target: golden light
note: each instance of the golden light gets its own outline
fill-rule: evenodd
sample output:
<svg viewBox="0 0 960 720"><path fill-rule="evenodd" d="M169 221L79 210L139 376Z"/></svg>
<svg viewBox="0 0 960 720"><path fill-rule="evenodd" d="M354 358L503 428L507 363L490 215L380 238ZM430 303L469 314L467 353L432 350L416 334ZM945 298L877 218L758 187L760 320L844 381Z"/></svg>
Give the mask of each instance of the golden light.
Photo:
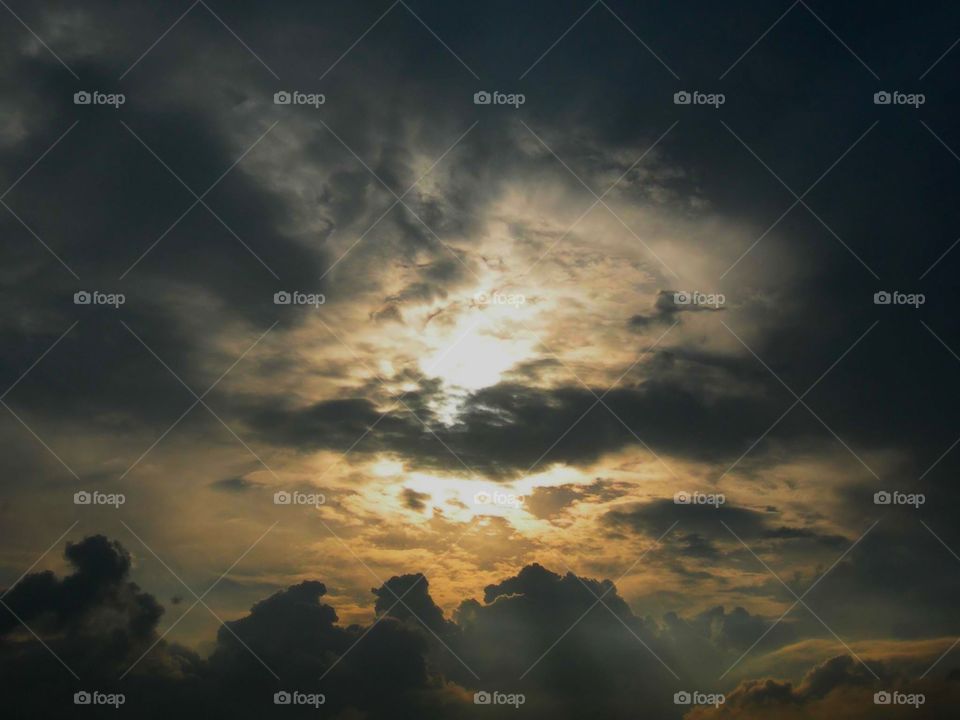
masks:
<svg viewBox="0 0 960 720"><path fill-rule="evenodd" d="M525 332L522 316L532 314L532 310L522 304L511 303L481 305L473 312L465 313L456 324L428 337L428 341L436 349L421 360L421 369L427 377L438 377L450 386L467 390L475 390L494 385L500 381L504 373L520 362L535 357L536 342L529 332Z"/></svg>

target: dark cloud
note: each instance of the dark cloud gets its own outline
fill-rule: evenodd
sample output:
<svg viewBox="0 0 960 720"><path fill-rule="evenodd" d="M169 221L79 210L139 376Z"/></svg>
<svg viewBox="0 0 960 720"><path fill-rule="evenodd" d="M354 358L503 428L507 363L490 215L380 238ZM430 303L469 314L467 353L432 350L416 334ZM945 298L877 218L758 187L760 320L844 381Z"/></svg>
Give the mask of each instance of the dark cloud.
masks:
<svg viewBox="0 0 960 720"><path fill-rule="evenodd" d="M396 576L387 581L381 588L375 588L371 590L377 598L374 609L378 616L388 616L408 623L414 626L422 622L426 627L439 635L450 635L455 629L455 625L444 619L442 609L435 604L429 594L429 583L421 573L401 576Z"/></svg>
<svg viewBox="0 0 960 720"><path fill-rule="evenodd" d="M323 582L304 581L255 604L247 615L220 628L215 648L208 661L201 661L188 651L159 639L155 631L162 609L153 598L125 580L131 558L119 544L96 535L66 549L76 572L60 581L48 572L28 575L4 599L81 678L75 689L67 673L5 608L3 614L0 660L5 678L25 681L16 692L7 692L4 701L24 714L54 713L72 706L72 693L81 687L126 693L128 707L136 704L144 717L161 717L173 709L187 717L202 717L216 708L237 717L257 717L273 708L273 693L283 688L323 693L328 697L325 708L334 712L360 712L372 717L417 717L455 701L464 705L467 694L446 690L442 681L428 671L426 635L390 616L367 628L340 626L334 609L320 601L327 591ZM422 613L431 602L425 583L407 599ZM132 673L122 682L118 677L132 666ZM404 584L402 577L390 580L393 587ZM48 685L40 692L42 677Z"/></svg>
<svg viewBox="0 0 960 720"><path fill-rule="evenodd" d="M742 607L735 607L728 614L723 607L714 607L690 619L687 624L697 633L721 648L742 652L752 647L757 640L765 635L766 646L758 645L761 652L767 647L783 646L797 637L790 623L768 632L773 619L752 615Z"/></svg>
<svg viewBox="0 0 960 720"><path fill-rule="evenodd" d="M724 522L742 537L753 538L763 535L768 519L765 513L724 503L718 506L705 504L678 504L672 499L661 499L643 503L635 504L626 508L609 510L605 516L605 521L613 526L626 527L636 532L657 536L661 535L674 523L680 524L685 531L695 531L702 536L707 536L715 539L725 537L735 542L735 538L723 527Z"/></svg>
<svg viewBox="0 0 960 720"><path fill-rule="evenodd" d="M721 554L715 543L706 537L696 532L684 534L677 539L681 545L683 554L699 559L710 560L715 560L719 558Z"/></svg>
<svg viewBox="0 0 960 720"><path fill-rule="evenodd" d="M579 502L606 502L631 493L630 484L597 478L593 483L585 485L579 484L568 484L556 486L542 486L534 488L533 492L527 497L524 505L525 509L536 517L543 519L552 519Z"/></svg>
<svg viewBox="0 0 960 720"><path fill-rule="evenodd" d="M878 634L903 639L954 634L955 614L950 603L944 601L960 592L960 574L955 557L924 525L910 517L898 522L896 516L877 516L879 522L847 556L848 562L841 562L805 600L831 627L843 627L850 637L868 638ZM936 531L946 532L946 528L931 526L928 519L925 524ZM861 534L869 529L873 522L862 527ZM954 541L952 531L945 542Z"/></svg>
<svg viewBox="0 0 960 720"><path fill-rule="evenodd" d="M225 478L211 483L211 487L221 491L235 493L241 493L264 487L263 484L241 476L235 477Z"/></svg>
<svg viewBox="0 0 960 720"><path fill-rule="evenodd" d="M604 523L615 528L628 529L636 533L658 537L675 523L680 531L686 533L680 540L695 554L699 551L708 553L715 552L717 541L740 549L740 539L755 542L757 547L775 547L781 553L792 544L814 544L841 552L856 539L835 534L822 532L815 528L783 525L781 514L773 508L756 509L737 506L725 498L723 504L678 504L675 499L665 499L622 505L607 511L603 517Z"/></svg>
<svg viewBox="0 0 960 720"><path fill-rule="evenodd" d="M801 638L817 634L817 628L808 625L801 628L789 618L777 623L777 618L754 614L739 606L729 610L721 606L715 606L689 617L684 617L674 612L667 612L658 624L661 640L669 645L684 663L684 677L691 681L695 679L706 687L714 687L718 676L743 664L744 657L768 655L787 648Z"/></svg>
<svg viewBox="0 0 960 720"><path fill-rule="evenodd" d="M698 302L691 291L673 290L660 290L658 294L652 312L648 314L638 314L631 317L629 321L630 326L636 328L644 330L657 325L669 325L680 321L680 313L719 312L724 310L723 303L716 299L710 299L711 304Z"/></svg>
<svg viewBox="0 0 960 720"><path fill-rule="evenodd" d="M673 678L656 656L674 668L680 665L671 648L660 641L644 621L634 616L611 582L580 578L571 573L561 576L538 565L526 566L514 577L484 588L483 603L470 600L461 604L455 616L464 638L465 661L474 665L490 685L514 688L520 675L525 677L525 692L544 712L580 715L591 705L595 714L615 714L655 707L665 714L666 699L656 688L672 684ZM597 603L597 597L603 597L604 606Z"/></svg>
<svg viewBox="0 0 960 720"><path fill-rule="evenodd" d="M536 487L525 502L525 508L535 517L543 519L554 517L572 505L582 497L574 485L562 485L564 486Z"/></svg>
<svg viewBox="0 0 960 720"><path fill-rule="evenodd" d="M199 671L201 661L192 651L160 641L156 630L164 610L158 601L129 580L131 556L119 543L96 534L76 543L67 543L64 555L74 571L60 580L50 571L29 574L3 593L3 604L0 608L0 664L6 685L5 702L15 715L53 717L72 707L72 693L85 686L107 692L124 692L119 677L151 647L154 652L138 666L147 676L184 677ZM74 682L71 672L81 678Z"/></svg>
<svg viewBox="0 0 960 720"><path fill-rule="evenodd" d="M408 508L415 511L421 512L426 509L427 503L431 498L430 494L418 492L410 488L404 488L401 492L401 498L404 505Z"/></svg>
<svg viewBox="0 0 960 720"><path fill-rule="evenodd" d="M359 53L349 53L321 83L330 100L321 113L280 111L269 103L277 81L202 5L196 8L124 78L124 114L70 103L78 84L49 53L30 48L21 25L7 27L3 69L14 108L0 152L0 166L11 184L76 117L80 124L4 199L87 283L126 291L129 301L118 314L90 313L10 399L32 421L81 420L92 428L130 432L149 424L154 438L193 400L114 319L121 317L199 392L236 358L222 349L240 326L253 339L276 320L278 335L303 321L303 314L279 312L270 300L278 285L325 291L347 303L358 290L382 299L367 312L374 321L402 321L405 307L447 297L492 259L474 253L470 240L486 229L485 214L508 178L535 182L558 167L550 152L530 150L507 118L488 116L442 165L444 192L418 186L404 199L444 242L401 207L394 208L322 284L332 236L360 234L395 201L392 195L318 120L334 130L389 187L401 193L421 175L423 147L438 155L477 118L475 78L401 5L391 10ZM730 99L721 116L793 187L811 183L873 120L873 77L825 31L805 32L814 19L799 6L777 27L779 41L758 44L723 82ZM723 290L760 330L750 345L799 394L875 320L875 279L802 206L745 258ZM594 186L624 165L623 147L646 146L676 119L674 79L600 6L586 16L575 46L561 42L531 72L524 121L547 137L578 175ZM917 124L893 115L854 153L824 182L838 185L809 202L845 242L885 279L907 287L948 247L959 218L947 199L951 157ZM915 478L953 442L951 392L929 392L928 378L955 385L954 361L921 326L896 317L823 382L808 402L858 452L897 447L914 455ZM610 394L608 403L655 452L709 460L738 458L793 400L746 352L737 358L688 347L657 355L646 383ZM618 192L626 200L667 206L684 218L707 212L744 223L743 250L783 211L790 196L712 115L686 113L667 143L628 174ZM594 400L579 387L531 388L544 366L533 361L515 368L510 383L478 393L459 426L442 435L473 467L502 476L526 469ZM309 87L383 11L370 3L323 8L293 2L268 17L247 4L217 11L286 83ZM70 299L78 284L10 213L0 216L10 269L0 277L0 296L15 311L0 330L6 349L0 367L13 380L77 317ZM87 3L82 10L57 2L24 15L29 25L57 35L59 51L89 86L108 87L180 14L131 2L120 14L104 3ZM548 47L575 18L553 18L548 28L535 4L492 26L484 9L452 11L429 4L414 10L486 80L531 64L530 47ZM369 427L370 398L324 398L314 408L292 407L281 397L221 399L256 426L270 442L301 447L343 447ZM681 21L717 43L697 42L698 66L727 66L758 32L734 27L720 9L700 6ZM636 441L600 407L544 461L584 463ZM204 199L280 281L200 204L120 282L119 275L193 203L193 196L118 121L122 118L196 193L204 192L276 118L282 123ZM742 464L745 472L775 461L781 442L805 449L834 439L800 406ZM423 442L421 425L402 417L382 428L395 435L365 445L401 450L425 465L446 465L450 458L437 442ZM922 315L950 345L960 334L951 307L950 256L925 282L932 296ZM642 23L652 48L688 58L669 10L618 9L626 24ZM772 251L804 237L797 274L768 298L755 279ZM648 329L703 307L676 303L673 289L663 289L648 312L626 311L631 326ZM948 28L954 9L930 8L912 15L889 9L891 26ZM831 109L797 112L794 94L762 80L765 67L776 67L803 98L826 94ZM883 57L887 39L883 25L855 38L868 54ZM387 289L370 269L402 268L403 281ZM755 126L760 107L783 118L777 129ZM312 174L294 174L285 155L289 143ZM830 26L858 27L850 12L834 8ZM797 62L790 41L799 39L818 71ZM203 73L185 61L198 46L205 49ZM897 207L896 222L877 222L877 207ZM343 428L333 427L325 403L346 414ZM762 3L745 2L742 15L766 17ZM276 361L259 369L269 381L283 375ZM584 75L582 52L606 72ZM891 142L893 132L915 132L911 144ZM697 248L735 258L740 248ZM949 456L936 470L948 475L958 461ZM798 138L818 139L815 153ZM948 71L927 80L939 88ZM523 37L522 49L502 40ZM592 112L613 103L617 113ZM881 155L886 174L872 167Z"/></svg>
<svg viewBox="0 0 960 720"><path fill-rule="evenodd" d="M140 591L137 585L128 581L131 563L129 554L115 541L98 534L75 544L68 542L64 555L75 572L60 581L50 572L29 575L4 594L4 608L0 609L0 636L21 628L21 621L37 626L39 630L60 634L92 637L101 632L109 634L114 642L115 660L122 661L151 637L164 609L149 595Z"/></svg>
<svg viewBox="0 0 960 720"><path fill-rule="evenodd" d="M538 565L527 566L515 576L485 587L482 601L464 600L451 621L431 598L427 580L420 573L393 577L374 590L376 622L367 626L342 626L334 609L321 601L328 592L324 583L308 579L256 603L246 615L220 628L212 655L205 662L157 637L155 630L162 609L154 599L126 581L130 557L119 544L96 535L67 548L76 573L59 581L49 573L29 574L6 599L69 663L78 661L59 638L83 627L87 655L102 658L108 649L116 649L119 628L105 629L103 617L123 612L128 645L111 666L98 667L98 681L113 687L118 674L158 641L121 687L129 707L135 704L151 717L180 702L198 717L216 706L249 718L272 705L272 694L282 687L326 694L328 711L360 711L372 717L415 717L417 712L447 712L453 717L473 717L472 692L486 687L527 693L530 712L542 717L571 717L590 704L614 713L655 703L666 710L669 698L662 685L673 681L651 651L680 668L680 661L661 630L634 615L611 582L554 573ZM33 638L26 635L4 649L3 664L24 663L19 673L54 662ZM71 690L58 679L46 699L51 708L69 703ZM27 693L6 699L15 707L37 707L36 699ZM18 621L5 617L4 634L10 639ZM562 634L565 640L545 654ZM528 679L518 679L530 668Z"/></svg>
<svg viewBox="0 0 960 720"><path fill-rule="evenodd" d="M393 577L373 591L376 622L366 626L340 624L335 608L322 602L328 591L322 582L307 579L254 604L248 614L221 627L212 655L205 662L184 649L157 638L156 628L162 609L154 599L126 580L131 558L119 544L94 535L66 548L75 573L59 580L50 573L32 573L10 591L5 600L67 663L83 669L86 681L126 693L128 703L152 718L177 707L188 717L202 717L216 707L240 717L254 717L272 707L272 694L282 688L325 694L327 712L362 713L371 718L423 716L474 717L472 693L485 687L526 694L525 711L536 717L578 717L589 706L605 717L657 707L658 716L678 718L685 708L672 705L672 692L685 685L671 677L672 671L709 689L715 677L764 633L770 621L738 607L729 612L718 606L686 619L670 612L659 622L636 617L610 581L558 574L536 564L484 589L482 600L463 600L451 620L432 599L426 578L418 573ZM859 694L876 691L876 681L860 663L845 655L814 668L799 685L777 680L748 680L728 693L727 704L714 717L754 717L750 713L776 706L803 710L863 701ZM5 697L11 707L35 711L70 706L73 689L44 647L5 614L0 663L25 684ZM953 694L949 662L928 682L909 681L905 665L870 658L869 663L889 689L920 688L938 702ZM784 622L753 652L763 652L797 642L796 627ZM116 678L147 648L152 648L121 685ZM48 690L35 696L39 668Z"/></svg>
<svg viewBox="0 0 960 720"><path fill-rule="evenodd" d="M263 406L250 410L247 421L266 441L304 449L348 449L372 424L377 423L353 452L387 452L405 455L411 462L428 467L463 468L458 457L470 467L494 476L515 476L539 461L544 468L553 463L588 464L606 453L636 445L637 435L656 451L704 460L736 457L732 453L744 451L755 439L754 433L782 413L782 408L767 399L722 397L711 400L676 382L651 380L636 388L615 388L603 398L607 407L597 403L595 394L579 386L565 386L547 390L506 382L470 394L453 425L443 425L427 411L414 417L402 409L388 412L383 421L371 400L356 398L322 401L306 407ZM810 440L819 434L815 422L798 415L782 424L800 439ZM403 397L408 406L419 401L415 393Z"/></svg>
<svg viewBox="0 0 960 720"><path fill-rule="evenodd" d="M872 663L881 676L878 681L860 664L850 656L838 656L825 661L810 670L799 683L769 679L745 681L725 697L726 702L719 709L698 709L685 716L689 720L702 720L728 718L742 720L776 717L788 717L800 720L829 717L841 717L859 720L876 717L882 712L885 717L903 718L922 717L937 720L953 717L954 709L960 697L960 685L956 678L938 676L927 679L917 679L908 675L902 662ZM923 695L923 703L918 707L910 705L877 706L874 701L874 693L881 691Z"/></svg>

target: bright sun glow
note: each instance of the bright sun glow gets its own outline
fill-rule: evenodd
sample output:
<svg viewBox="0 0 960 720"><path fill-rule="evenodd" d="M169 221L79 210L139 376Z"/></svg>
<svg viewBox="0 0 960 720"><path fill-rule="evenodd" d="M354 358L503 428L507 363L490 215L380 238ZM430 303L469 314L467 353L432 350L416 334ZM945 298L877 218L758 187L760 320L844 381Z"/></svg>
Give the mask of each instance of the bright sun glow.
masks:
<svg viewBox="0 0 960 720"><path fill-rule="evenodd" d="M510 322L526 309L508 306L486 308L466 316L452 329L430 339L436 350L421 360L421 369L427 377L438 377L449 385L468 390L475 390L493 385L500 381L504 373L519 362L534 357L535 342L528 333L518 332L500 332L514 323Z"/></svg>
<svg viewBox="0 0 960 720"><path fill-rule="evenodd" d="M537 521L523 509L527 497L513 483L493 483L448 476L440 476L418 472L410 472L404 477L403 486L429 496L428 505L441 510L447 518L465 523L476 517L493 516L507 518L513 526L521 530L530 528ZM396 488L392 485L388 493L393 493Z"/></svg>

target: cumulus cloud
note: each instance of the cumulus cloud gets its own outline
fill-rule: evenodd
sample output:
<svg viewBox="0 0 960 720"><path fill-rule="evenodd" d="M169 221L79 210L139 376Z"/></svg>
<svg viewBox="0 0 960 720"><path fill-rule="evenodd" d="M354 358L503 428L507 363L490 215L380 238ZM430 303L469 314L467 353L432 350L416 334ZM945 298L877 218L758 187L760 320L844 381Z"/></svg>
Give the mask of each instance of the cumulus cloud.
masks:
<svg viewBox="0 0 960 720"><path fill-rule="evenodd" d="M4 606L0 611L0 636L23 630L22 623L70 641L72 650L81 650L85 643L102 634L111 637L110 656L100 659L112 665L125 661L152 638L163 609L151 595L140 591L137 585L129 581L131 558L120 544L101 535L94 535L78 543L68 543L64 555L74 572L61 580L49 572L29 575L4 594Z"/></svg>
<svg viewBox="0 0 960 720"><path fill-rule="evenodd" d="M420 574L393 577L374 591L376 620L370 624L343 626L334 608L323 602L328 589L321 581L305 580L256 603L244 617L229 621L218 631L215 648L207 660L201 660L157 637L156 628L162 609L155 599L127 581L130 555L117 543L95 535L66 549L76 572L60 581L49 573L30 574L8 594L9 603L71 663L78 658L55 638L79 635L71 641L95 655L116 649L119 637L128 637L128 646L112 659L113 674L120 674L149 646L150 652L132 672L125 687L132 704L160 691L172 699L196 696L198 709L222 703L242 716L269 705L277 686L326 693L328 709L365 711L373 717L448 709L454 716L473 713L472 693L484 688L527 693L531 711L546 717L592 706L616 713L653 705L668 708L663 686L673 682L666 662L681 667L669 640L659 629L634 615L611 582L554 573L539 565L528 566L514 576L484 588L482 600L464 600L450 620L430 597L428 581ZM4 652L5 665L18 662L25 673L52 660L32 637L21 637ZM12 699L15 706L30 707L33 699L27 693ZM116 683L105 665L98 668L100 682ZM20 623L7 616L3 632L9 636ZM121 614L125 624L105 627L105 618Z"/></svg>
<svg viewBox="0 0 960 720"><path fill-rule="evenodd" d="M750 680L742 683L725 697L726 702L719 709L695 709L685 716L688 720L705 720L727 718L741 720L775 717L797 720L831 717L841 717L856 720L885 716L899 718L921 717L936 719L953 717L960 694L960 678L954 674L923 679L907 676L895 665L875 664L882 676L878 681L860 664L849 656L838 656L825 661L810 670L799 683L769 679ZM873 696L878 692L897 693L909 696L922 696L920 704L876 705Z"/></svg>
<svg viewBox="0 0 960 720"><path fill-rule="evenodd" d="M673 705L672 693L695 680L700 688L717 688L709 678L746 648L769 622L738 607L729 612L718 606L687 619L670 612L660 622L636 616L611 581L557 574L537 564L484 588L481 599L463 599L450 619L431 598L427 579L421 573L393 577L373 591L375 619L367 624L342 625L334 608L325 602L326 584L305 579L254 604L247 614L220 627L212 653L206 661L157 635L161 604L127 580L131 558L121 544L93 535L65 550L75 572L60 580L49 572L29 574L4 597L12 610L3 615L2 670L25 681L5 699L23 710L69 706L72 690L66 671L56 676L40 699L37 676L50 678L53 651L102 687L119 689L149 717L178 705L191 718L217 708L250 718L272 706L272 694L281 688L324 694L327 711L378 717L414 717L423 712L445 717L475 717L472 693L484 689L525 694L525 711L536 717L579 717L590 708L605 717L655 708L658 716L678 718L688 708ZM930 681L911 681L909 673L941 651L930 646L908 660L889 648L868 661L881 680L850 656L837 657L812 669L801 682L767 679L745 680L727 693L727 703L719 710L693 710L689 718L749 718L774 711L799 719L847 709L851 717L869 716L861 706L880 688L928 692L930 705L955 699L956 685L948 663ZM22 629L24 621L46 641L46 647ZM116 677L132 666L127 681Z"/></svg>

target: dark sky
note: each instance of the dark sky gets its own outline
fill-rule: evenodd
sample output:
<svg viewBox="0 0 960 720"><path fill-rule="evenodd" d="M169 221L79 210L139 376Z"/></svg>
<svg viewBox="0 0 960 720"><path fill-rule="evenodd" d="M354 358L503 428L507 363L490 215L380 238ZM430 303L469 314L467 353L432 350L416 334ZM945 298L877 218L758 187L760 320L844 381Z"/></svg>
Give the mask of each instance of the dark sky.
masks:
<svg viewBox="0 0 960 720"><path fill-rule="evenodd" d="M960 698L956 606L960 585L957 473L960 469L960 326L955 278L960 260L959 8L953 3L585 2L6 2L0 8L0 399L0 524L0 650L5 702L23 718L118 711L74 706L76 691L124 696L121 712L162 716L308 714L339 718L422 717L876 717L875 693L891 692L893 717L949 717ZM323 707L273 707L276 691L324 697ZM722 692L720 708L700 702Z"/></svg>

